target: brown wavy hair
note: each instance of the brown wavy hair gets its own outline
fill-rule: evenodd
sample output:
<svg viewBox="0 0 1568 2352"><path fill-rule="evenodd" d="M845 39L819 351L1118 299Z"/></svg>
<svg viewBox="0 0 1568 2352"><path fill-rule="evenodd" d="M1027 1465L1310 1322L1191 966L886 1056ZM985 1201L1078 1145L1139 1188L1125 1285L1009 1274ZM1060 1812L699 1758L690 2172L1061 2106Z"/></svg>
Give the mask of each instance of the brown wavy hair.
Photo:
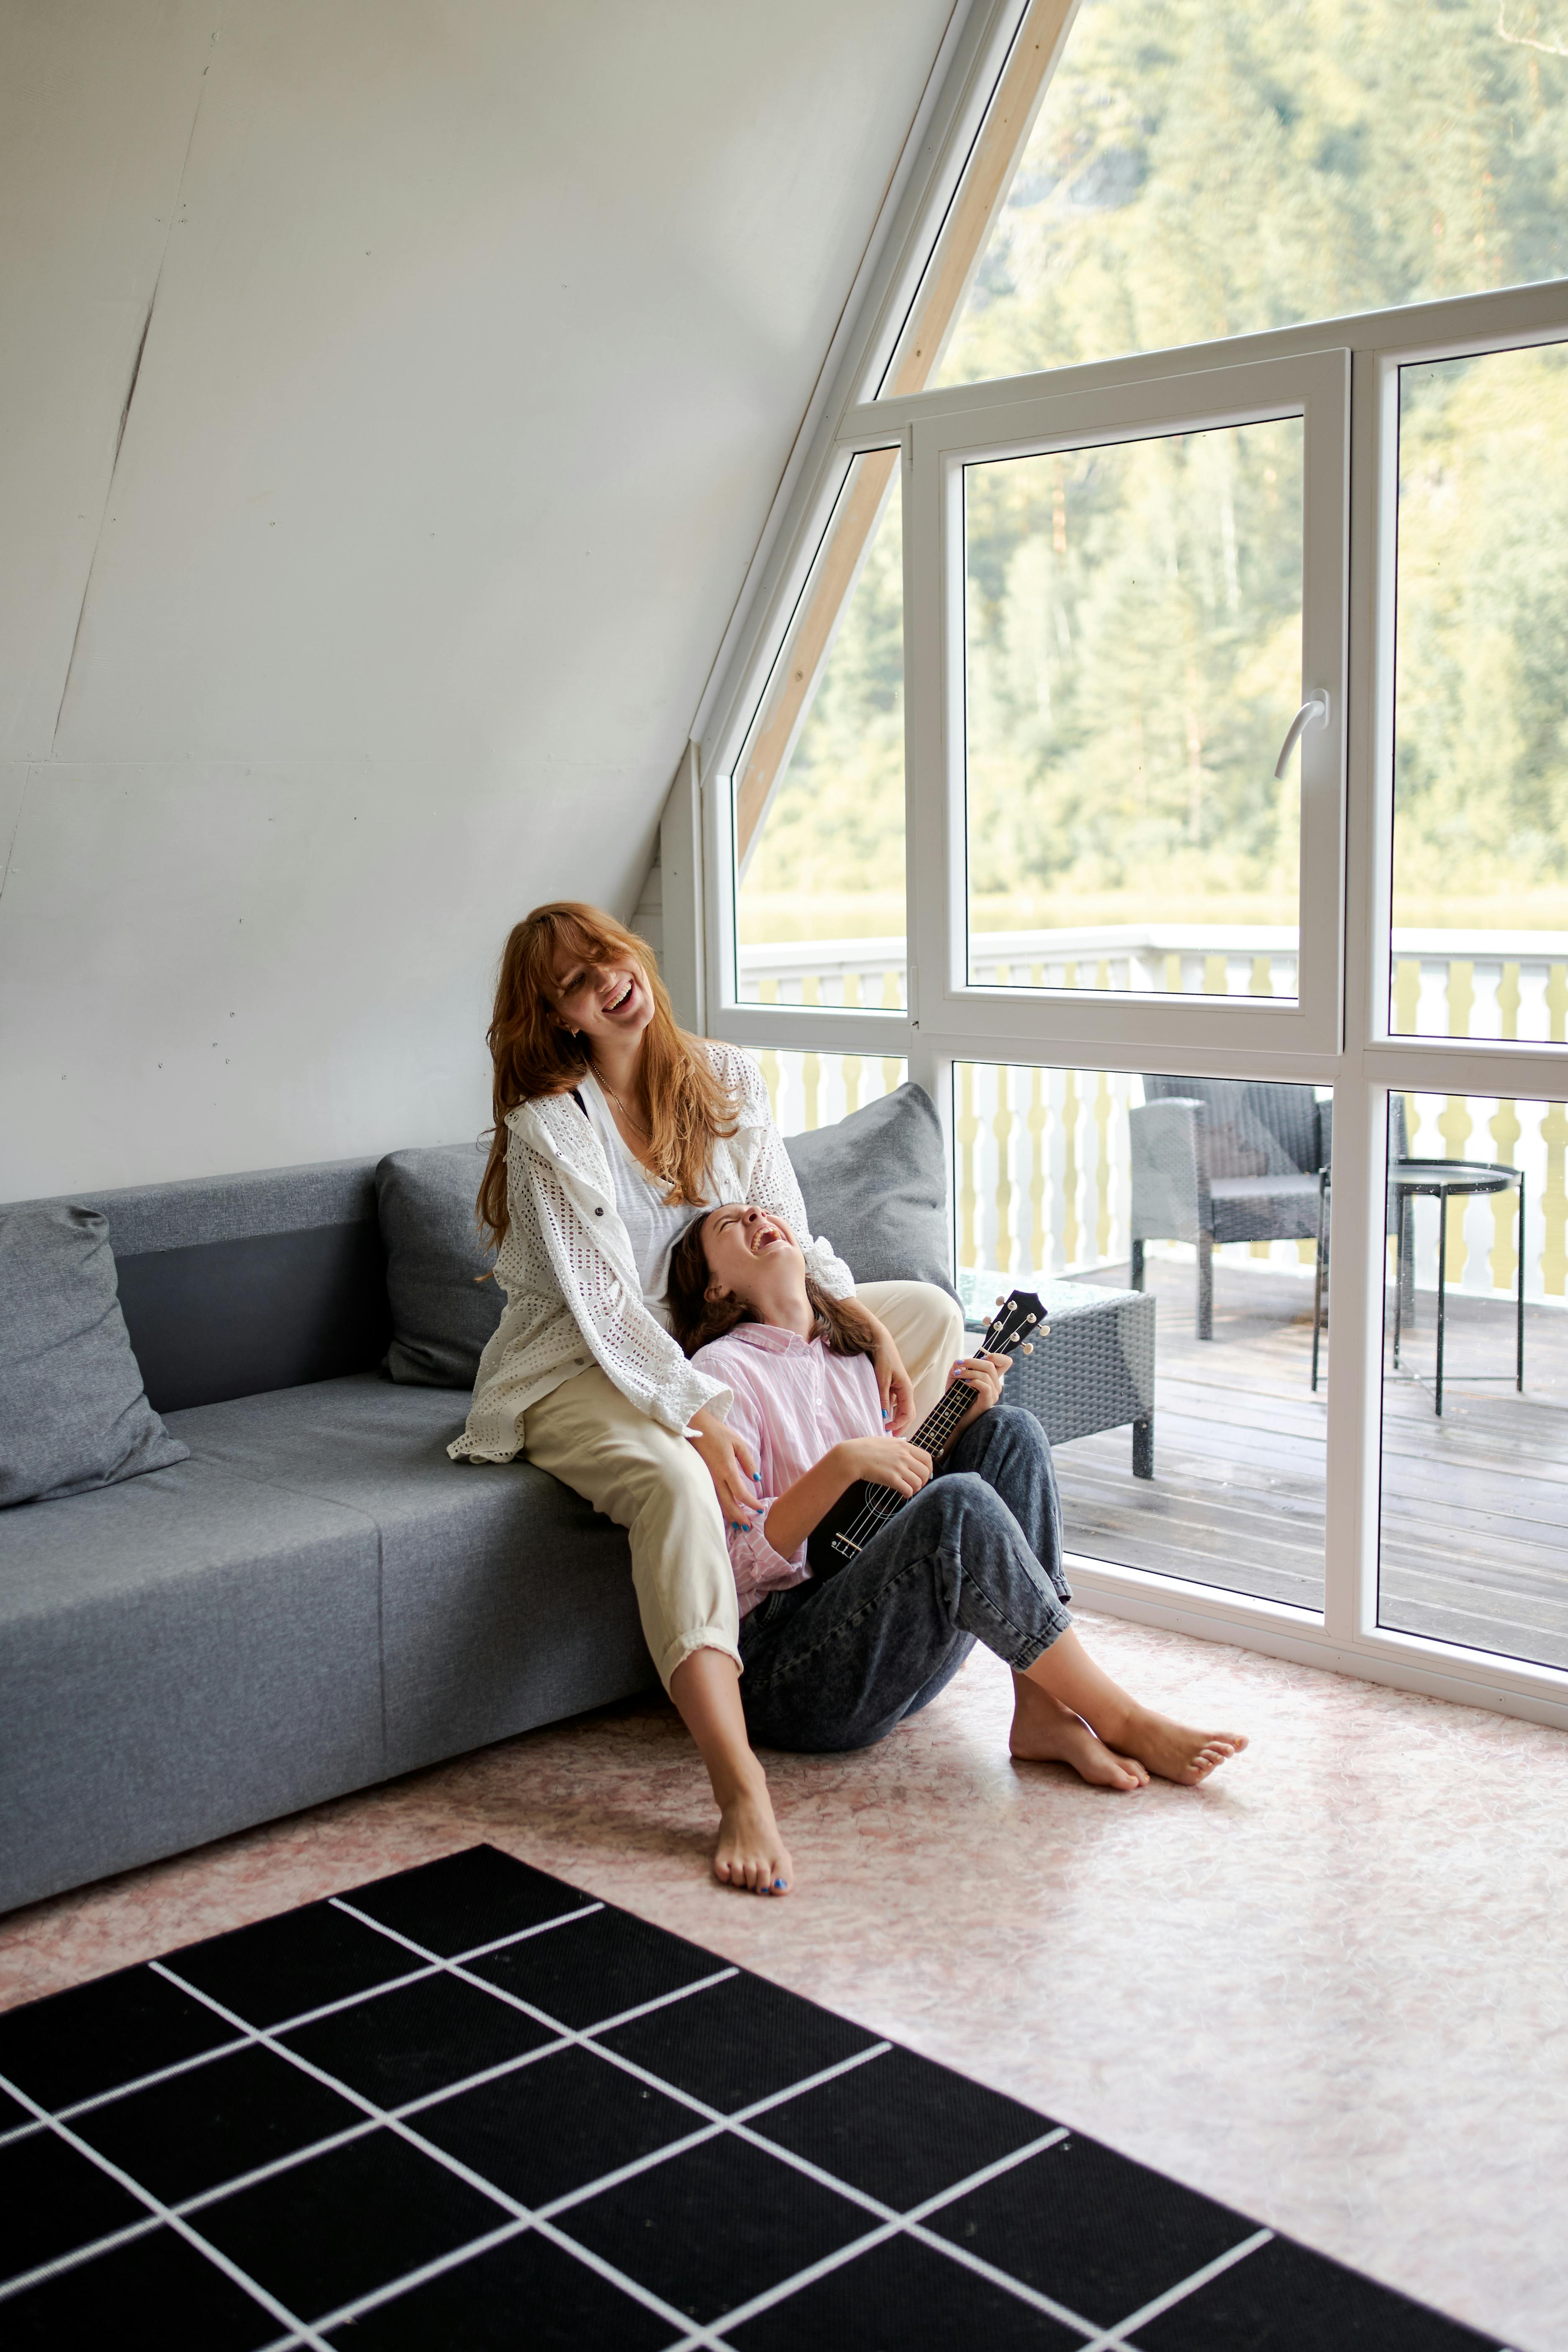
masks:
<svg viewBox="0 0 1568 2352"><path fill-rule="evenodd" d="M648 987L656 1009L644 1036L640 1072L650 1132L648 1163L671 1204L702 1205L711 1142L736 1131L738 1104L713 1071L698 1041L679 1027L648 944L600 909L581 902L554 902L536 908L513 928L503 948L488 1042L492 1058L493 1130L477 1202L477 1223L498 1248L508 1234L506 1116L525 1101L552 1097L574 1088L592 1068L591 1054L556 1016L553 1000L556 966L562 953L593 970L633 961Z"/></svg>
<svg viewBox="0 0 1568 2352"><path fill-rule="evenodd" d="M688 1224L671 1252L666 1302L674 1335L687 1356L744 1322L759 1320L752 1309L734 1296L711 1300L707 1296L710 1276L704 1239L708 1221L715 1212L711 1209ZM859 1323L807 1273L805 1279L805 1293L816 1318L812 1337L823 1339L831 1352L846 1356L872 1355L875 1349Z"/></svg>

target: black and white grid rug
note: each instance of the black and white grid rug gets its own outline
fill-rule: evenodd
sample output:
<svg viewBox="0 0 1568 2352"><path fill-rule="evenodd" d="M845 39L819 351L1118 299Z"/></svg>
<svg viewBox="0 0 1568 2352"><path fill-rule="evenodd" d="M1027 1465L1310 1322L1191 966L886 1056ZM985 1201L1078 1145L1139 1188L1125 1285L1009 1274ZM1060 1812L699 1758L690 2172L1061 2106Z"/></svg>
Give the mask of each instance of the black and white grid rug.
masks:
<svg viewBox="0 0 1568 2352"><path fill-rule="evenodd" d="M981 2352L1486 2352L1496 2344L1031 2111L493 1849L481 1845L0 2015L0 2339L8 2347L237 2352L300 2346L385 2352L913 2352L960 2346Z"/></svg>

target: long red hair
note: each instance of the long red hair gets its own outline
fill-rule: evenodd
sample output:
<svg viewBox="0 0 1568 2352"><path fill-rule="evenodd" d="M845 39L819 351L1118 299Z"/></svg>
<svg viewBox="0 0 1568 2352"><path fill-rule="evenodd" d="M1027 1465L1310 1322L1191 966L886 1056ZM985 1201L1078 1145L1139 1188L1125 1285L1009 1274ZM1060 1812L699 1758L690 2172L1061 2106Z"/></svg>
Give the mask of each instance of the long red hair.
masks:
<svg viewBox="0 0 1568 2352"><path fill-rule="evenodd" d="M503 948L488 1042L492 1058L493 1131L476 1209L480 1227L499 1247L508 1231L506 1116L523 1102L554 1097L577 1086L592 1066L589 1051L558 1019L553 1002L556 971L563 955L593 970L633 961L646 981L656 1010L643 1038L640 1075L649 1128L648 1163L672 1204L703 1205L710 1153L714 1139L735 1132L737 1106L694 1039L679 1027L648 944L599 908L580 902L553 902L535 908L513 928Z"/></svg>

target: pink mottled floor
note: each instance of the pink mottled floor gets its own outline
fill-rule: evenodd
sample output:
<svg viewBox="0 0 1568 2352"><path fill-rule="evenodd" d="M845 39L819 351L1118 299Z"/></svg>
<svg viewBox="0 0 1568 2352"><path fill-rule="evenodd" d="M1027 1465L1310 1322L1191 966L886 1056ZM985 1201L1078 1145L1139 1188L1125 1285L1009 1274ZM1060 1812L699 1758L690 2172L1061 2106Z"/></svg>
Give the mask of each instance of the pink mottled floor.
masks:
<svg viewBox="0 0 1568 2352"><path fill-rule="evenodd" d="M0 2007L480 1840L490 1841L999 2087L1531 2352L1568 2352L1568 1737L1115 1620L1084 1619L1090 1643L1128 1685L1211 1727L1248 1728L1253 1748L1203 1790L1155 1786L1132 1800L1088 1790L1058 1768L1012 1768L1005 1755L1006 1676L977 1656L937 1704L876 1750L846 1758L773 1759L774 1791L795 1843L799 1891L774 1903L721 1891L705 1873L710 1814L700 1769L671 1711L645 1703L557 1727L15 1915L0 1925Z"/></svg>

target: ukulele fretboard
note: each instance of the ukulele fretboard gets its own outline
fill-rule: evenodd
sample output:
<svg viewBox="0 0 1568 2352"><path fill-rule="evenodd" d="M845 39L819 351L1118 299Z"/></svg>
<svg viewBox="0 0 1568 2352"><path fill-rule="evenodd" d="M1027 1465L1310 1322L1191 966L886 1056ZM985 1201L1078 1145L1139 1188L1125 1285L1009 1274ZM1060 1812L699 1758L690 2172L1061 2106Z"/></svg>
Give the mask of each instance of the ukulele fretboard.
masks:
<svg viewBox="0 0 1568 2352"><path fill-rule="evenodd" d="M854 1558L908 1499L893 1488L868 1482L862 1504L850 1523L832 1537L832 1549L845 1559ZM977 1391L965 1381L954 1382L909 1441L930 1454L935 1462L943 1453L976 1400ZM980 1353L1003 1353L1019 1346L1024 1329L1044 1328L1037 1312L1026 1314L1016 1292L980 1344ZM1031 1298L1028 1303L1038 1310L1038 1301Z"/></svg>

